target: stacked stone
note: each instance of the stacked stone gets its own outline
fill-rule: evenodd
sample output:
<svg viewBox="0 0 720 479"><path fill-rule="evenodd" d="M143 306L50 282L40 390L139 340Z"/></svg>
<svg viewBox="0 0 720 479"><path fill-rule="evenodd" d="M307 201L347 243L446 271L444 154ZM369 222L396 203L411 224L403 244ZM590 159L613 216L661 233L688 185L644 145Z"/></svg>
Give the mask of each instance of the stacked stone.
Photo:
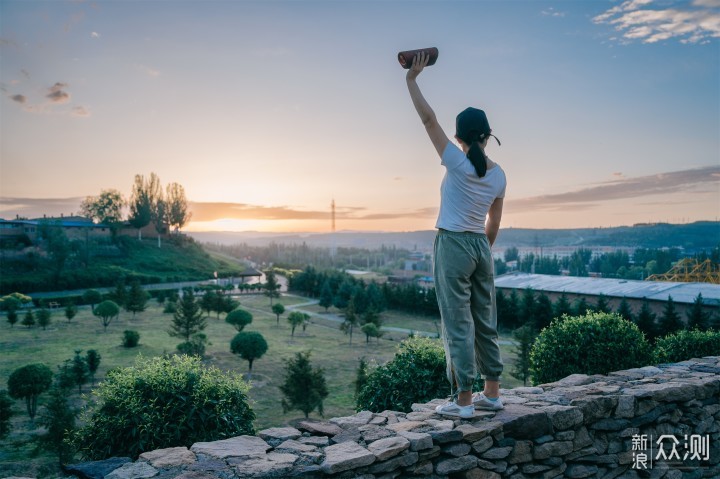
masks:
<svg viewBox="0 0 720 479"><path fill-rule="evenodd" d="M143 453L136 462L123 458L77 465L67 469L80 477L115 479L157 478L161 479L300 478L375 479L500 479L601 478L605 479L651 477L674 479L692 479L720 477L720 357L709 357L679 363L614 372L607 375L572 375L554 383L503 390L504 410L496 412L477 411L471 420L454 420L436 415L433 407L445 401L438 399L425 404L414 404L410 413L390 411L375 413L364 411L352 416L335 418L325 422L300 422L296 427L267 428L254 436L246 436ZM677 464L658 462L648 471L633 470L633 437L644 435L663 436L708 435L710 443L709 460L702 462L695 460ZM106 467L99 472L90 472L92 467Z"/></svg>

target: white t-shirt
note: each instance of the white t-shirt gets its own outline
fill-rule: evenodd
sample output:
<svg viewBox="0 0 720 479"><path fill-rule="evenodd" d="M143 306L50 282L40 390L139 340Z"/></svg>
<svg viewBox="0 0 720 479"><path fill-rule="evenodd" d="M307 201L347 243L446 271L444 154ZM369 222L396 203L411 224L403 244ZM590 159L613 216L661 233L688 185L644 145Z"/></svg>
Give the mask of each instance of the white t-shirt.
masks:
<svg viewBox="0 0 720 479"><path fill-rule="evenodd" d="M449 141L442 155L442 165L446 167L446 172L441 185L441 203L436 227L455 232L466 232L485 233L485 223L487 212L496 198L504 198L506 187L506 175L500 166L496 164L486 172L485 176L480 178L464 152Z"/></svg>

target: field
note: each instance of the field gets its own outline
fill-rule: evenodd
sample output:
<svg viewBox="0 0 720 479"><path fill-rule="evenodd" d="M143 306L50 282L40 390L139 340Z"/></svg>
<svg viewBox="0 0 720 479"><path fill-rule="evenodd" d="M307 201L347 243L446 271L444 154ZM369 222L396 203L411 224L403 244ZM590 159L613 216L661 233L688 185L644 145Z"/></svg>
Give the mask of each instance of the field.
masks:
<svg viewBox="0 0 720 479"><path fill-rule="evenodd" d="M358 329L349 345L349 337L339 330L338 312L332 308L328 312L303 297L285 294L278 301L287 307L277 326L277 317L271 311L268 297L260 295L240 295L241 306L254 314L253 322L245 329L260 332L269 343L268 353L253 363L253 372L250 378L252 406L257 416L256 430L288 424L303 416L299 411L283 412L278 386L283 380L284 360L301 351L312 350L311 363L324 369L330 394L324 404L326 418L354 414L354 382L359 358L364 357L378 364L384 363L394 355L398 343L408 337L408 331L436 332L434 321L394 312L383 313L384 324L399 329L387 332L379 342L372 338L368 344L364 335ZM69 323L58 309L53 314L53 322L46 330L36 327L29 329L17 323L12 329L5 321L1 325L0 388L4 388L12 371L26 364L42 361L53 369L74 356L74 350L96 349L102 357L96 380L100 381L110 368L132 365L139 354L150 357L172 352L180 340L167 334L172 315L162 313L161 305L151 301L147 310L133 318L131 313L123 312L104 332L101 322L91 314L89 307L81 307L77 316ZM27 461L33 447L28 442L38 431L30 423L23 401L16 401L14 408L13 429L8 437L0 443L0 477L21 472L12 465ZM206 362L222 369L247 373L248 363L229 352L229 345L236 332L232 326L211 314L204 332L209 340ZM312 315L312 321L304 333L299 327L294 338L290 338L290 326L286 319L289 311L293 306ZM55 470L52 457L42 455L32 460L37 476L53 477L49 471ZM140 344L134 349L121 346L123 331L129 329L140 332ZM509 345L501 345L505 364L510 364L513 356ZM512 387L520 384L507 374L503 386ZM76 391L71 398L76 407L83 403ZM88 383L83 389L83 394L89 394L91 387Z"/></svg>

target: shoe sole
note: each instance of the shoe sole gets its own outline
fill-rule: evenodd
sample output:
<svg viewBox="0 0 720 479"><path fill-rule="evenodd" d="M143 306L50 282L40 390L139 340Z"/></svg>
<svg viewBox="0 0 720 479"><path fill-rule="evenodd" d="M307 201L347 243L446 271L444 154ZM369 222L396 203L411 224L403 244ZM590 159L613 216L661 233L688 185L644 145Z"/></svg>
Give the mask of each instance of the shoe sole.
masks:
<svg viewBox="0 0 720 479"><path fill-rule="evenodd" d="M470 416L463 416L459 414L450 413L444 412L437 412L436 410L436 414L443 416L453 417L457 417L463 419L469 419L475 416L474 415L474 414Z"/></svg>

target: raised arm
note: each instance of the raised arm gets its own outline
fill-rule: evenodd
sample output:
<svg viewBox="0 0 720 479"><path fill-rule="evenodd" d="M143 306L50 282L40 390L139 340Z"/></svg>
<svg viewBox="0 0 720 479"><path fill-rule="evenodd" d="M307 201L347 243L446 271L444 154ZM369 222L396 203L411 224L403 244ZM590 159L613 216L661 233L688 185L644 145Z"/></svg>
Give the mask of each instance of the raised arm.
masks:
<svg viewBox="0 0 720 479"><path fill-rule="evenodd" d="M413 59L412 65L406 76L406 80L411 99L439 156L441 157L449 140L437 120L436 115L423 96L416 81L417 76L420 74L429 61L429 57L423 51L420 55L416 55Z"/></svg>
<svg viewBox="0 0 720 479"><path fill-rule="evenodd" d="M496 239L499 229L502 216L503 204L503 198L496 198L492 204L488 212L488 215L485 227L487 237L491 246L493 245Z"/></svg>

